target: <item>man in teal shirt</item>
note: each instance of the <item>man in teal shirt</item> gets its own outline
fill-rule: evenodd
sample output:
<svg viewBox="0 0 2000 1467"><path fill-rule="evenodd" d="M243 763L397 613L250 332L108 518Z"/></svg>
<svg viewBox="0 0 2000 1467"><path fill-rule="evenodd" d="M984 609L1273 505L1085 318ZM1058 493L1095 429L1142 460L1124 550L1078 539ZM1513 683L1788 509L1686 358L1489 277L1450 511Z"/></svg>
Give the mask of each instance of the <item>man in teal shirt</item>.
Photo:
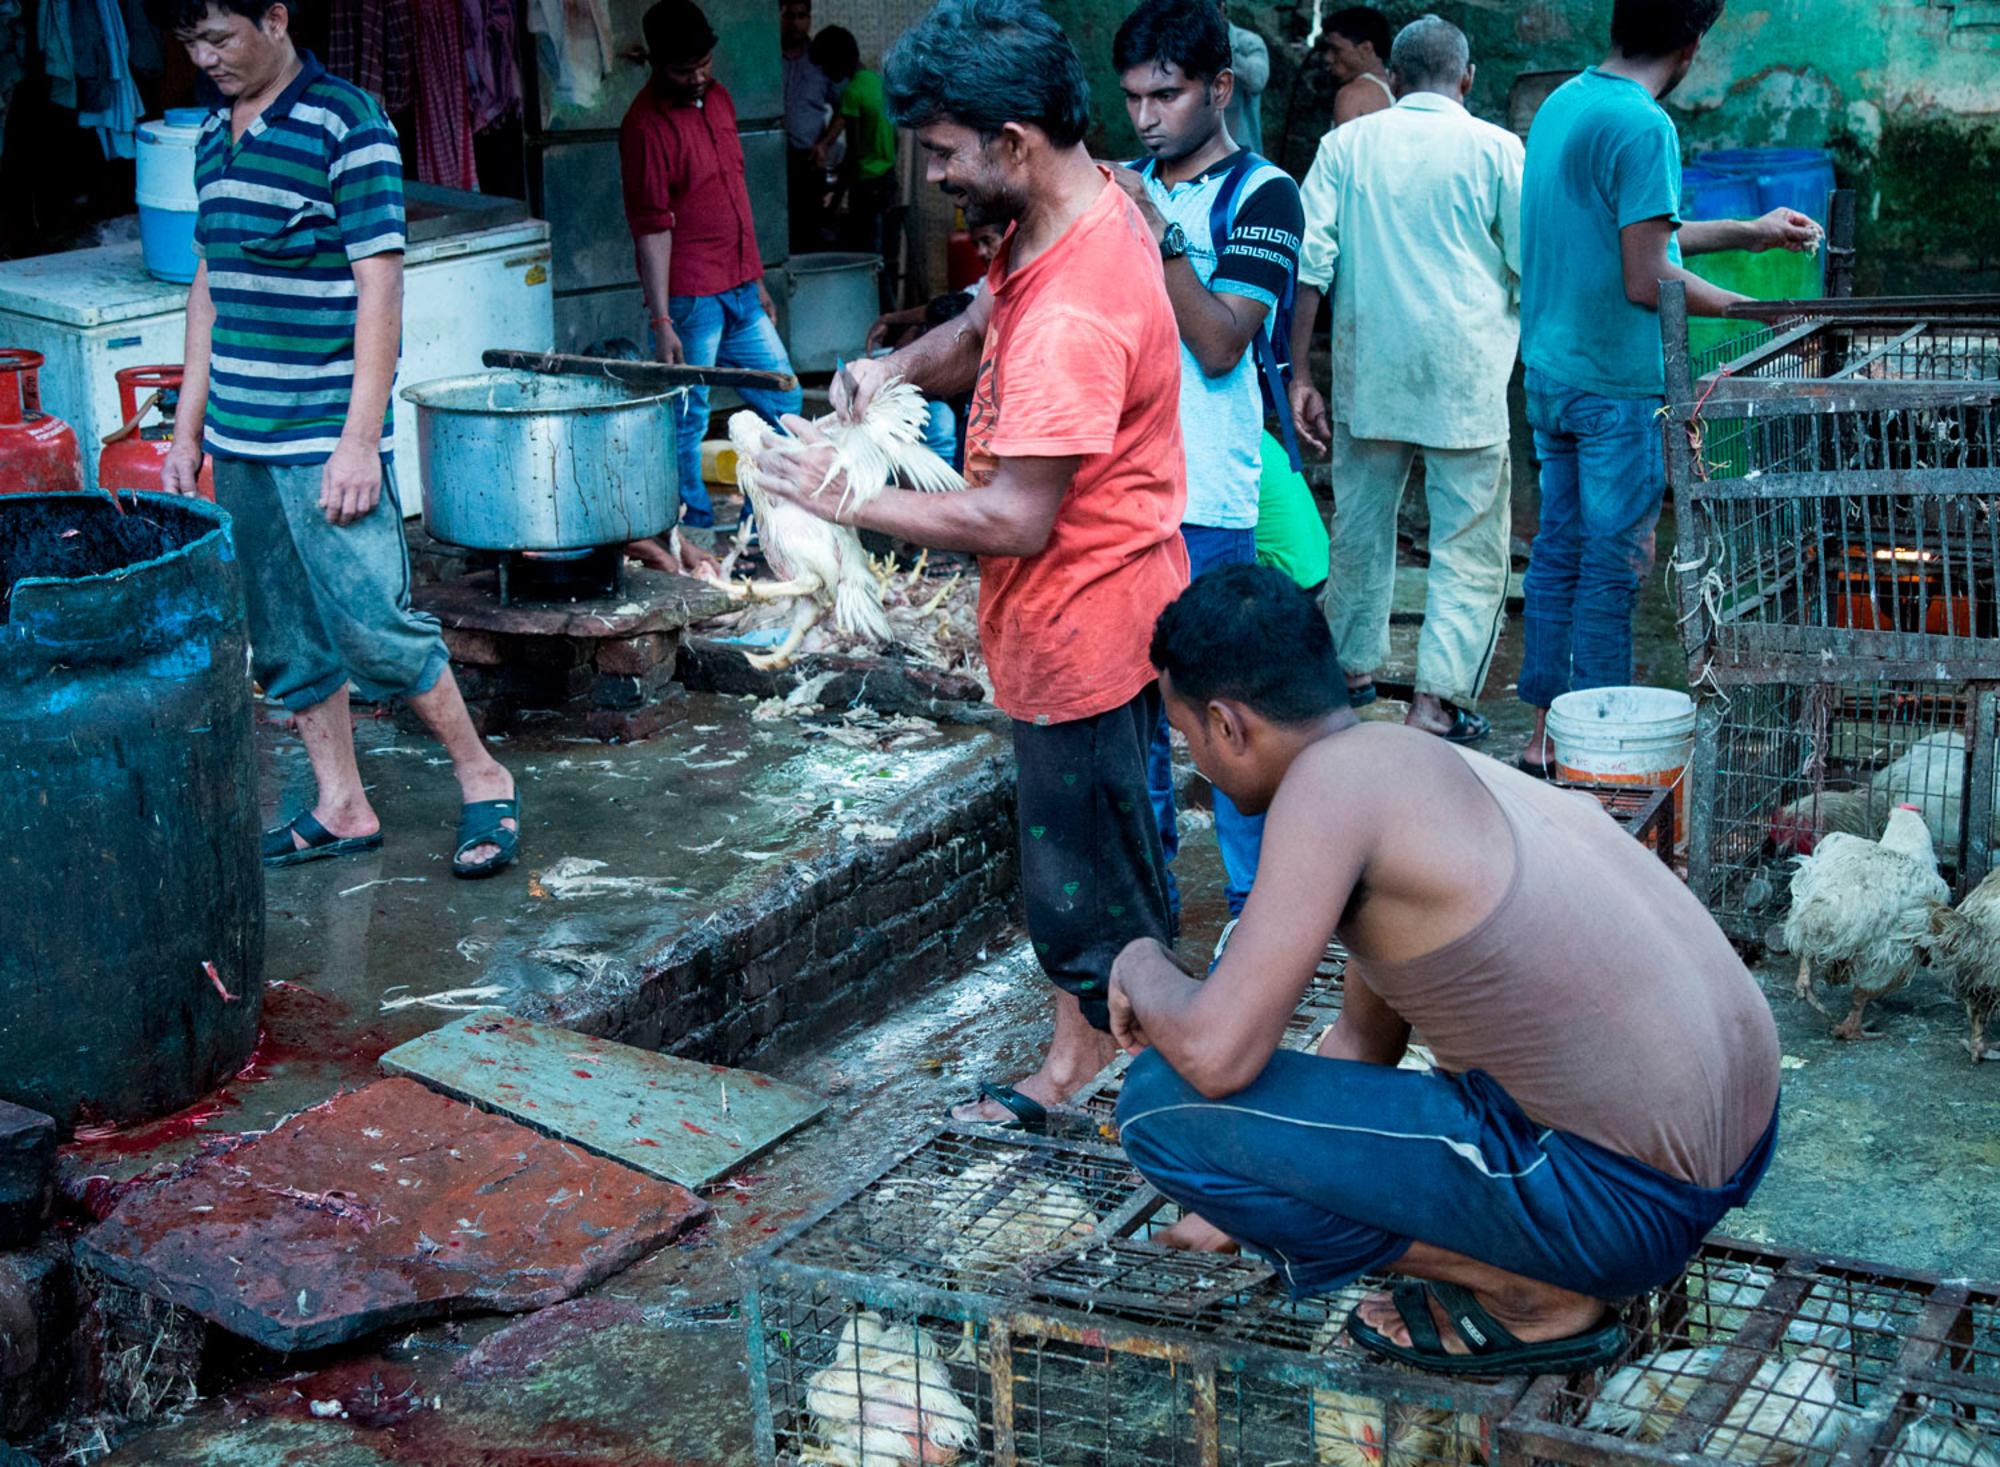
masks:
<svg viewBox="0 0 2000 1467"><path fill-rule="evenodd" d="M1553 757L1544 726L1548 707L1561 692L1631 682L1631 613L1665 490L1659 413L1664 397L1664 366L1656 304L1661 280L1684 282L1691 314L1715 316L1741 298L1683 269L1682 256L1716 251L1812 248L1820 230L1807 216L1786 208L1746 221L1681 221L1679 139L1660 101L1684 79L1724 0L1615 0L1611 57L1560 87L1539 110L1529 134L1523 185L1522 347L1529 418L1542 468L1539 525L1524 583L1525 650L1518 695L1535 710L1535 730L1522 756L1523 768L1546 777Z"/></svg>

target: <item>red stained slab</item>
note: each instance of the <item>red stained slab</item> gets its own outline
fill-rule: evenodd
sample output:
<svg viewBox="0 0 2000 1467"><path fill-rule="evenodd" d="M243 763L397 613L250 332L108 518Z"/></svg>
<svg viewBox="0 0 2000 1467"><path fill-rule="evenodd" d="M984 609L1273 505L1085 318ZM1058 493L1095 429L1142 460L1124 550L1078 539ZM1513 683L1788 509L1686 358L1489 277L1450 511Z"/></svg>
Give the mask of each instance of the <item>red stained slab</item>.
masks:
<svg viewBox="0 0 2000 1467"><path fill-rule="evenodd" d="M347 1093L167 1182L130 1193L78 1245L89 1268L194 1311L270 1350L316 1349L440 1315L480 1309L517 1312L547 1307L594 1285L705 1219L709 1207L685 1189L574 1148L407 1080L393 1077Z"/></svg>

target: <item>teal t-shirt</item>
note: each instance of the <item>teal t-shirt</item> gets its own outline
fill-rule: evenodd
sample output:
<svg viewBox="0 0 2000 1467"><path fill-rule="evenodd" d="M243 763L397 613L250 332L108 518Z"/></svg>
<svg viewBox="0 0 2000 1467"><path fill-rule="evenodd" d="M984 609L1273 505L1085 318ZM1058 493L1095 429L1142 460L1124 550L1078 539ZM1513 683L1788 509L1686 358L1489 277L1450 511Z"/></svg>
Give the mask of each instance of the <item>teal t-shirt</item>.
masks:
<svg viewBox="0 0 2000 1467"><path fill-rule="evenodd" d="M1679 226L1681 169L1678 138L1673 122L1640 84L1590 68L1556 90L1537 112L1527 142L1521 206L1523 253L1521 292L1522 358L1526 365L1571 387L1615 398L1658 397L1665 391L1658 312L1632 303L1625 295L1620 248L1620 229L1643 220L1665 216ZM1681 257L1677 237L1669 244L1669 258L1678 265Z"/></svg>

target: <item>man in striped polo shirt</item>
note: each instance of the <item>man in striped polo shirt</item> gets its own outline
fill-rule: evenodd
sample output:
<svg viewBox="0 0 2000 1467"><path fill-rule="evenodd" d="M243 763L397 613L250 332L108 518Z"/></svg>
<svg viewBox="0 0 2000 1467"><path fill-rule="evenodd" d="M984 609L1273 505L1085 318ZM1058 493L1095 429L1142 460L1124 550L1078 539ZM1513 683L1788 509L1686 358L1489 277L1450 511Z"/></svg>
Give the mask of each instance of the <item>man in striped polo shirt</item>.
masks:
<svg viewBox="0 0 2000 1467"><path fill-rule="evenodd" d="M269 0L156 0L155 21L174 33L226 101L206 122L196 153L198 271L189 295L183 388L164 480L169 491L194 494L203 448L213 455L216 499L230 514L246 577L255 674L267 693L294 713L318 783L316 804L264 836L265 864L282 865L379 848L382 834L355 765L349 683L373 697L404 696L446 746L464 797L453 869L458 876L489 876L514 861L519 845L515 781L487 750L469 719L434 618L413 611L402 513L391 468L391 396L400 348L404 208L400 156L393 130L374 100L293 45L286 5Z"/></svg>

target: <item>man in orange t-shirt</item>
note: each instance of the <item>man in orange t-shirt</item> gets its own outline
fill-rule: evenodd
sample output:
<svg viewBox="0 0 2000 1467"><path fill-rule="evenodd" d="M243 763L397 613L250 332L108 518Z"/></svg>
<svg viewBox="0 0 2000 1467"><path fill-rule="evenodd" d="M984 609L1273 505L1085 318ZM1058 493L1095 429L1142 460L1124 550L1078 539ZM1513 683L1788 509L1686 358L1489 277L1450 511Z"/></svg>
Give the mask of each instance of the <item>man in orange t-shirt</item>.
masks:
<svg viewBox="0 0 2000 1467"><path fill-rule="evenodd" d="M1040 1128L1047 1106L1066 1100L1113 1056L1105 1001L1110 965L1125 943L1142 935L1171 941L1164 861L1148 795L1145 758L1161 706L1148 648L1155 619L1187 583L1187 559L1178 531L1187 492L1179 419L1180 351L1159 248L1130 201L1084 149L1088 86L1075 49L1035 0L941 0L887 55L883 72L897 123L915 128L934 180L969 222L1011 225L982 292L965 314L889 357L852 365L853 391L836 387L836 405L854 415L889 378L902 376L935 397L971 391L965 494L932 495L892 490L837 517L914 543L981 556L980 637L999 706L1013 718L1022 873L1030 939L1056 988L1054 1037L1041 1069L1014 1085L990 1084L954 1118ZM759 465L773 490L830 519L844 496L813 493L829 470L830 449Z"/></svg>

